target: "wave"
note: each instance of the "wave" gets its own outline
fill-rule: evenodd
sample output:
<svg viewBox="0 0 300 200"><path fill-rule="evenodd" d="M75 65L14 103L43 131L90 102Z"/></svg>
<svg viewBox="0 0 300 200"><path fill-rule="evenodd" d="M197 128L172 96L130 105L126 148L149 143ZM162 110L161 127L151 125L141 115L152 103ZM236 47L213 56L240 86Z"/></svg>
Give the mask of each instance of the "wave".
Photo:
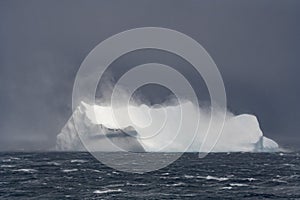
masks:
<svg viewBox="0 0 300 200"><path fill-rule="evenodd" d="M122 192L122 190L120 189L108 189L106 190L96 190L92 193L97 194L104 194L109 193Z"/></svg>

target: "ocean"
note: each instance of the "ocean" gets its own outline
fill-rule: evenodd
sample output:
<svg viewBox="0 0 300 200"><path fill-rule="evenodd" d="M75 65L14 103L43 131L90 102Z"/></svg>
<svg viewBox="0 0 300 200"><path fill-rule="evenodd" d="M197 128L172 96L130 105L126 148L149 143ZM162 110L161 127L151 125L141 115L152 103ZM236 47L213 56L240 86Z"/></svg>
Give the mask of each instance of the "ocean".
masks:
<svg viewBox="0 0 300 200"><path fill-rule="evenodd" d="M162 169L144 174L137 174L117 171L102 164L87 152L52 152L36 153L2 152L0 156L0 199L300 199L300 153L295 152L287 153L211 153L204 158L200 159L197 153L185 153L177 161Z"/></svg>

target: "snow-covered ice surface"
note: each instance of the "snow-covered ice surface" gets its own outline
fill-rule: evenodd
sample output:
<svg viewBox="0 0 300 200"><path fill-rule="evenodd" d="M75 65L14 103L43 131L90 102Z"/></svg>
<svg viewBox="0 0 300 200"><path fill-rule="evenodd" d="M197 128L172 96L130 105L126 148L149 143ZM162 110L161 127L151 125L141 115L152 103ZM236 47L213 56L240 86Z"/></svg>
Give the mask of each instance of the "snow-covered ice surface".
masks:
<svg viewBox="0 0 300 200"><path fill-rule="evenodd" d="M185 132L177 132L180 119L180 109L184 108L189 111L191 119L197 116L196 110L193 104L186 102L180 106L176 105L157 108L144 105L124 107L119 107L115 112L118 116L118 123L115 122L112 108L107 106L92 105L82 102L74 112L57 137L56 150L71 151L84 151L87 149L91 151L119 151L123 150L137 152L147 151L152 152L181 152L185 151L192 152L198 152L202 145L202 151L209 151L213 145L212 152L233 152L237 151L250 152L271 152L279 150L278 144L274 141L264 136L260 128L258 120L254 115L244 114L236 116L228 112L222 133L216 142L217 136L208 137L205 141L205 135L210 118L210 113L200 109L201 115L199 129L197 130L195 140L190 144L195 132L189 124L189 118L182 119L184 127ZM218 123L222 123L221 117L215 116L216 121L211 122L211 129ZM128 111L130 119L124 114ZM153 136L155 132L159 133Z"/></svg>

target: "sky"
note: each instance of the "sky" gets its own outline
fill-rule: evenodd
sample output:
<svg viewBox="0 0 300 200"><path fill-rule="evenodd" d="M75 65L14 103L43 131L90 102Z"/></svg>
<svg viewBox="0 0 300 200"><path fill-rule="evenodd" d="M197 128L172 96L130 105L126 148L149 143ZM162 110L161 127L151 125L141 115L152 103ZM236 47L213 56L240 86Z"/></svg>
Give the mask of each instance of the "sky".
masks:
<svg viewBox="0 0 300 200"><path fill-rule="evenodd" d="M299 149L300 139L299 131L300 119L300 82L298 76L300 72L300 0L226 0L222 1L216 0L190 1L168 0L163 1L131 0L108 1L48 0L1 0L0 5L0 150L47 150L55 145L56 136L72 114L72 89L77 70L85 57L98 43L119 32L138 27L162 27L177 30L193 38L201 44L215 61L223 78L227 95L227 102L229 110L236 114L248 113L257 115L264 135L277 141L279 145L293 149ZM196 89L199 96L205 97L205 88L187 64L176 56L163 52L149 50L142 52L134 52L122 57L112 64L111 69L112 76L116 78L133 65L155 61L172 65L188 76ZM157 98L145 90L144 93L152 98ZM157 89L159 96L165 93Z"/></svg>

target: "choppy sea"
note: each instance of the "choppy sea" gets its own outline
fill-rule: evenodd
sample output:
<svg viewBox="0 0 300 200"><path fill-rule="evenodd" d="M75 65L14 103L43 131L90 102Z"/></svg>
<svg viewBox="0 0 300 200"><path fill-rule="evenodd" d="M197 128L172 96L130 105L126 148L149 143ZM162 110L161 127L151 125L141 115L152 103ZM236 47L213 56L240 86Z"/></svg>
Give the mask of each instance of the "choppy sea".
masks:
<svg viewBox="0 0 300 200"><path fill-rule="evenodd" d="M200 160L197 153L186 153L179 159L167 167L156 171L143 174L136 174L117 171L102 164L88 153L74 153L58 152L36 153L0 153L0 199L300 199L300 153L295 152L291 153L212 153Z"/></svg>

